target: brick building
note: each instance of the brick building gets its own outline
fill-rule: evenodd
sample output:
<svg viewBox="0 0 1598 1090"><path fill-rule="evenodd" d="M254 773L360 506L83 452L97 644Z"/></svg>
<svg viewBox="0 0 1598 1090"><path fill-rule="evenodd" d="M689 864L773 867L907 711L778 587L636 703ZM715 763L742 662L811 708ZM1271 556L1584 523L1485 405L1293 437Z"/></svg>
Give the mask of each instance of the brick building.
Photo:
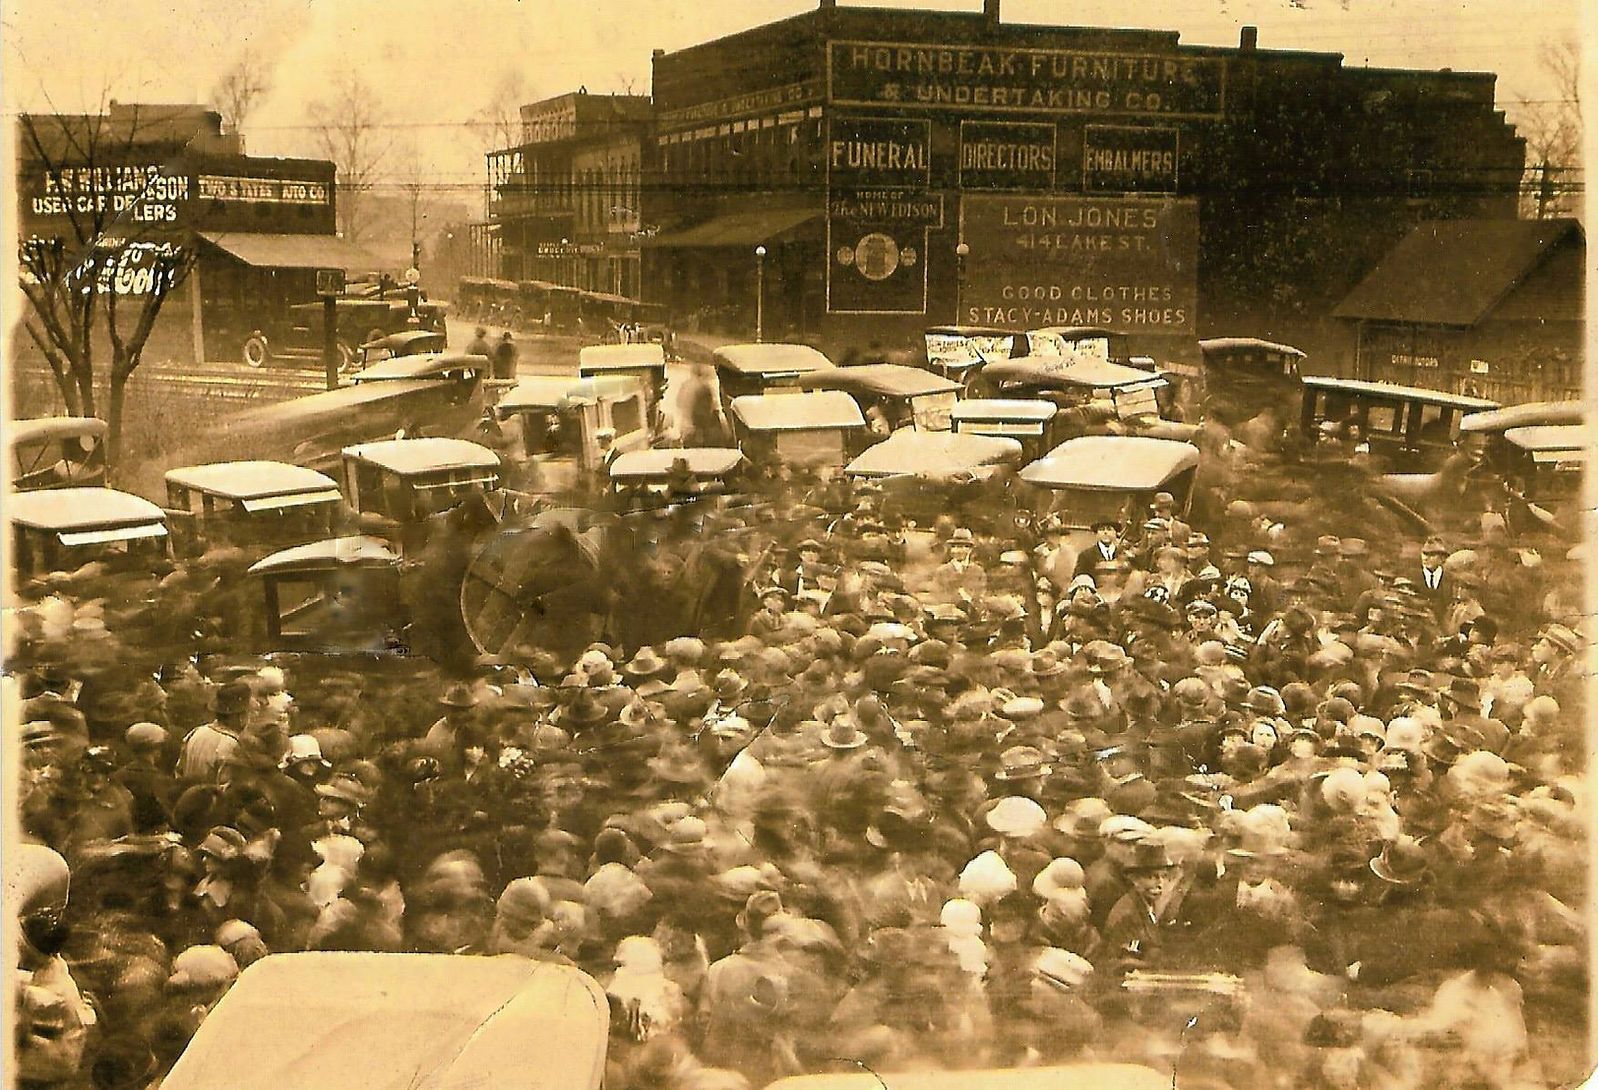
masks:
<svg viewBox="0 0 1598 1090"><path fill-rule="evenodd" d="M645 173L654 169L654 145L650 138L652 111L649 96L592 94L584 89L521 107L522 144L488 153L490 188L488 217L497 234L498 267L494 275L507 280L537 280L586 291L638 298L640 281L639 244L641 189Z"/></svg>
<svg viewBox="0 0 1598 1090"><path fill-rule="evenodd" d="M953 322L1021 327L1054 324L1107 325L1132 334L1134 348L1186 358L1196 335L1249 333L1311 342L1340 335L1329 312L1392 245L1422 220L1514 217L1525 144L1495 106L1493 74L1347 68L1340 54L1261 49L1251 29L1231 48L1183 46L1175 32L1005 24L994 0L977 13L840 8L824 0L811 12L654 58L653 88L659 172L643 188L644 297L667 303L681 320L749 331L761 283L768 336L807 336L831 346L906 339L926 325Z"/></svg>

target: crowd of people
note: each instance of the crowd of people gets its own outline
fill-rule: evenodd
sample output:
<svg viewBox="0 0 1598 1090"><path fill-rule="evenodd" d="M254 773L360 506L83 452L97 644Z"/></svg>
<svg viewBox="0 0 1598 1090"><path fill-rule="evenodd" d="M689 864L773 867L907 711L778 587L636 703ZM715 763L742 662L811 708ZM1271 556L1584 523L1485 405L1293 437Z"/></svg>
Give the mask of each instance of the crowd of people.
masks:
<svg viewBox="0 0 1598 1090"><path fill-rule="evenodd" d="M448 672L414 659L256 658L140 643L97 601L59 583L17 615L11 655L23 699L21 813L26 845L6 855L23 904L18 1073L33 1086L157 1086L209 1012L253 961L289 950L421 951L521 957L582 967L611 998L608 1090L760 1087L784 1075L844 1069L1001 1068L1116 1060L1179 1073L1182 1087L1551 1087L1582 1069L1585 1027L1583 644L1566 572L1486 526L1479 535L1407 546L1323 533L1335 510L1297 526L1233 505L1204 533L1166 495L1125 524L1106 517L1079 553L1057 519L907 522L872 487L818 498L789 483L773 502L717 511L717 531L742 550L759 605L725 626L634 647L599 642L566 659L533 647Z"/></svg>

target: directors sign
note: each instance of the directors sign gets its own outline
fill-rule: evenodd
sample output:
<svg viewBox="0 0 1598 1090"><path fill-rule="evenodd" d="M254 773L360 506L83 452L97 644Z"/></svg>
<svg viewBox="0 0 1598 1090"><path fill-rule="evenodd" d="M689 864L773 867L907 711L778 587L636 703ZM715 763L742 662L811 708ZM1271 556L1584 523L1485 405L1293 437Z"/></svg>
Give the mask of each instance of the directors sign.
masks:
<svg viewBox="0 0 1598 1090"><path fill-rule="evenodd" d="M829 97L835 103L949 110L977 108L1002 112L1179 117L1213 117L1222 114L1225 67L1219 58L1161 54L1112 53L1077 50L875 42L836 41L829 44Z"/></svg>
<svg viewBox="0 0 1598 1090"><path fill-rule="evenodd" d="M1196 332L1198 212L1192 199L968 194L961 200L961 236L970 247L960 323L1030 330L1047 326L1101 326L1128 333L1191 335Z"/></svg>
<svg viewBox="0 0 1598 1090"><path fill-rule="evenodd" d="M1050 123L962 121L960 125L959 182L962 189L986 189L1045 190L1054 188L1057 154L1055 125Z"/></svg>

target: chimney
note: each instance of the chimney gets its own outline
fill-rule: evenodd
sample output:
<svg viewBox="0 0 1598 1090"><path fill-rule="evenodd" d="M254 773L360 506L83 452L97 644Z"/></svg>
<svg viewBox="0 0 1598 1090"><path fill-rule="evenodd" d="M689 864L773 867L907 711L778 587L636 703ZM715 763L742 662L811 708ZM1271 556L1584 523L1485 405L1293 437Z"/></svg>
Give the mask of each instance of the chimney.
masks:
<svg viewBox="0 0 1598 1090"><path fill-rule="evenodd" d="M664 56L667 52L662 48L654 48L652 51L652 59L657 59Z"/></svg>
<svg viewBox="0 0 1598 1090"><path fill-rule="evenodd" d="M825 10L834 9L836 6L836 0L819 0L818 6L818 10Z"/></svg>
<svg viewBox="0 0 1598 1090"><path fill-rule="evenodd" d="M1000 22L1000 17L1001 0L984 0L984 17L989 28L997 27Z"/></svg>
<svg viewBox="0 0 1598 1090"><path fill-rule="evenodd" d="M1254 26L1245 26L1241 28L1239 48L1243 51L1253 51L1257 48L1258 38L1258 28Z"/></svg>

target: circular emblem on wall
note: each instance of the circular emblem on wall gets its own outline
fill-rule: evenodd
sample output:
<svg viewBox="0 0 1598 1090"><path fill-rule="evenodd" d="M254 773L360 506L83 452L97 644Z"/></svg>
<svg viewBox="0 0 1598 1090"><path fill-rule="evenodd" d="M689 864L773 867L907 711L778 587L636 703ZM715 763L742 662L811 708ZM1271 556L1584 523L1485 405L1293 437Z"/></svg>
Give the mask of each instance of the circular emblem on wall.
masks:
<svg viewBox="0 0 1598 1090"><path fill-rule="evenodd" d="M854 250L852 247L844 246L837 249L836 254L836 259L839 264L847 267L854 263Z"/></svg>
<svg viewBox="0 0 1598 1090"><path fill-rule="evenodd" d="M882 281L892 275L900 265L901 256L897 243L888 235L878 232L874 232L864 236L857 244L854 251L855 265L863 276L872 281Z"/></svg>

